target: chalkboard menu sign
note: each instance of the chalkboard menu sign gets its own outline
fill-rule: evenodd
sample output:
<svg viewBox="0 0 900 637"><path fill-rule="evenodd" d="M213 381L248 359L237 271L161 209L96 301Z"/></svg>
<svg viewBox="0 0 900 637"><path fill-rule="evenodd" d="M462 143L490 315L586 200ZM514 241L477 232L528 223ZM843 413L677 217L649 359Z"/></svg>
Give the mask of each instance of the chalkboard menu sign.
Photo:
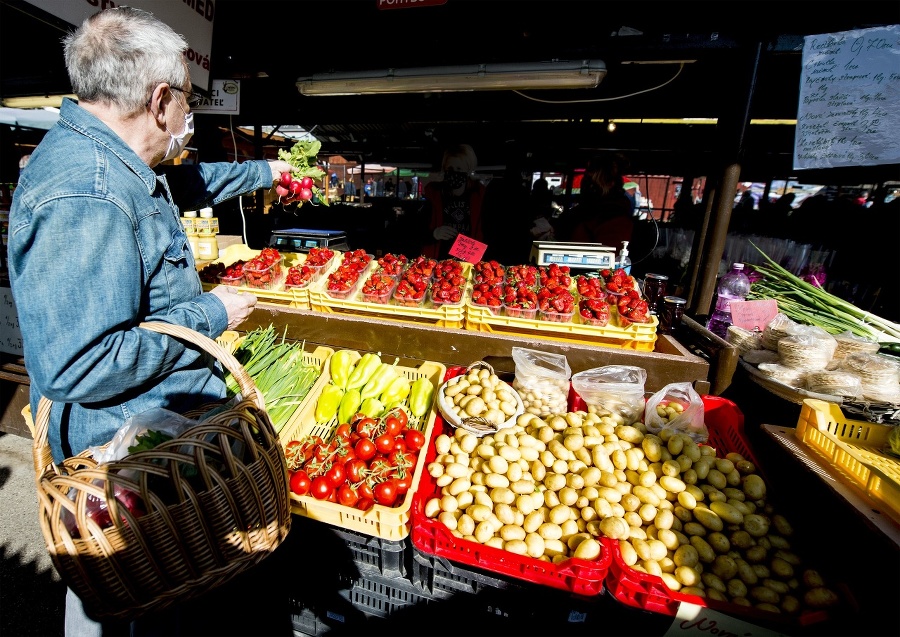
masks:
<svg viewBox="0 0 900 637"><path fill-rule="evenodd" d="M793 162L794 169L804 169L888 164L900 162L900 145L898 135L900 128L900 24L829 34L806 36L804 40L800 91Z"/></svg>

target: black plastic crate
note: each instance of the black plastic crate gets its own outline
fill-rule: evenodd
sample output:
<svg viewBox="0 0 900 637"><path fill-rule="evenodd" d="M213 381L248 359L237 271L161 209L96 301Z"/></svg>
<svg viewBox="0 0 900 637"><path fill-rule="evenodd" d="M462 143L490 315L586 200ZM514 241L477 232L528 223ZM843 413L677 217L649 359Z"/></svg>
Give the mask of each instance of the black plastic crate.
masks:
<svg viewBox="0 0 900 637"><path fill-rule="evenodd" d="M316 615L311 609L301 608L295 608L291 614L292 625L295 635L302 635L310 637L320 637L329 631L328 625L320 621Z"/></svg>
<svg viewBox="0 0 900 637"><path fill-rule="evenodd" d="M442 557L425 554L413 546L411 565L411 581L435 598L446 599L458 593L477 594L487 589L501 590L524 591L528 583L518 581L499 575L460 565Z"/></svg>
<svg viewBox="0 0 900 637"><path fill-rule="evenodd" d="M402 540L389 540L367 535L340 527L328 525L333 532L343 540L352 553L354 561L361 570L367 572L373 569L383 576L408 578L408 569L407 564L411 547L409 537Z"/></svg>
<svg viewBox="0 0 900 637"><path fill-rule="evenodd" d="M373 571L362 572L360 577L355 581L350 589L339 591L340 595L350 602L357 609L362 612L368 617L387 618L396 612L413 606L426 605L435 598L406 579L395 577L386 577Z"/></svg>

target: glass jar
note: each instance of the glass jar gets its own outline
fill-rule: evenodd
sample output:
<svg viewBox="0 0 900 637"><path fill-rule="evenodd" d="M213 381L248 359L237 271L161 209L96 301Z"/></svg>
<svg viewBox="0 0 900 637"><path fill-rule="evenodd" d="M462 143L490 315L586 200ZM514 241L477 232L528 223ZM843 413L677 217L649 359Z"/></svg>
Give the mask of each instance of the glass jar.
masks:
<svg viewBox="0 0 900 637"><path fill-rule="evenodd" d="M680 297L670 296L664 296L662 299L659 316L659 321L658 332L665 334L672 334L677 332L680 328L686 304L686 299Z"/></svg>
<svg viewBox="0 0 900 637"><path fill-rule="evenodd" d="M661 306L661 299L666 295L667 289L667 284L669 277L663 274L647 273L644 278L643 285L643 293L648 303L649 311L652 314L658 314Z"/></svg>

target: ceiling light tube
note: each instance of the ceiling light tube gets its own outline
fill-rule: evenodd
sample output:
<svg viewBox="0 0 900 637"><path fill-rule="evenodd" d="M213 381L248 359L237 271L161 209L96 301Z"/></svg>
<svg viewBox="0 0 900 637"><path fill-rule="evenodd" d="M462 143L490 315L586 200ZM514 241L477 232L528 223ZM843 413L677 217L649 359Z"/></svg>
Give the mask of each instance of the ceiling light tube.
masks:
<svg viewBox="0 0 900 637"><path fill-rule="evenodd" d="M579 61L559 61L525 64L491 64L391 69L378 71L321 73L298 79L297 86L302 95L318 96L407 93L453 92L487 90L517 90L595 88L606 74L606 64L600 60L583 60Z"/></svg>

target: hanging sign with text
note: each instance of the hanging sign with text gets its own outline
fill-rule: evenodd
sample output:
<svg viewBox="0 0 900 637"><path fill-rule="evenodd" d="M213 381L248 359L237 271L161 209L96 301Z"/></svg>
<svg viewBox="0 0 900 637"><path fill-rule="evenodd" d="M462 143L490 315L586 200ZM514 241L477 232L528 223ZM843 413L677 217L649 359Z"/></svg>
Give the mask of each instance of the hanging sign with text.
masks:
<svg viewBox="0 0 900 637"><path fill-rule="evenodd" d="M11 288L7 287L0 287L0 325L2 325L2 329L0 329L0 352L22 356L24 350L17 312L14 300L11 292Z"/></svg>
<svg viewBox="0 0 900 637"><path fill-rule="evenodd" d="M800 89L793 161L793 169L806 169L889 164L900 161L900 146L896 142L896 132L900 126L900 24L829 34L806 36L804 40Z"/></svg>
<svg viewBox="0 0 900 637"><path fill-rule="evenodd" d="M487 245L472 238L459 233L449 251L449 255L470 263L474 264L481 260L487 248Z"/></svg>

